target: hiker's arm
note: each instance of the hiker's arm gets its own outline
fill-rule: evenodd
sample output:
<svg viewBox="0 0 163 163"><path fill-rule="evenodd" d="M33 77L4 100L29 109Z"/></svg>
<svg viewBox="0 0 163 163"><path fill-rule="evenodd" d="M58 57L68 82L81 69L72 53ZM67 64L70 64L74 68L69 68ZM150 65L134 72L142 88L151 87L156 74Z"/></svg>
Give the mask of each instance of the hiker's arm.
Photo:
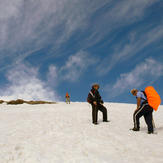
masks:
<svg viewBox="0 0 163 163"><path fill-rule="evenodd" d="M137 109L135 110L138 110L141 102L141 97L138 97L137 100Z"/></svg>

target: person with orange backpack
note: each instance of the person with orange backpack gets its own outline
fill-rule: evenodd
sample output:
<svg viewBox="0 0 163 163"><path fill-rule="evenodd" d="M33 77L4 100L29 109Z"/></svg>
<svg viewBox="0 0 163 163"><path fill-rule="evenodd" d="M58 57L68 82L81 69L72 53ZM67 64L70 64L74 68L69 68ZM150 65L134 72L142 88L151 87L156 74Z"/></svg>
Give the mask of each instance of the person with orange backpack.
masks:
<svg viewBox="0 0 163 163"><path fill-rule="evenodd" d="M67 92L65 96L66 102L68 105L68 101L70 105L70 96Z"/></svg>
<svg viewBox="0 0 163 163"><path fill-rule="evenodd" d="M139 131L140 129L140 123L139 121L140 117L144 116L145 121L148 127L148 134L150 134L154 133L153 114L152 116L153 110L154 109L156 111L161 102L160 96L158 94L152 86L147 86L149 87L146 87L145 91L139 91L136 89L132 89L131 92L132 95L136 96L137 100L137 107L133 115L134 127L132 130L135 131Z"/></svg>

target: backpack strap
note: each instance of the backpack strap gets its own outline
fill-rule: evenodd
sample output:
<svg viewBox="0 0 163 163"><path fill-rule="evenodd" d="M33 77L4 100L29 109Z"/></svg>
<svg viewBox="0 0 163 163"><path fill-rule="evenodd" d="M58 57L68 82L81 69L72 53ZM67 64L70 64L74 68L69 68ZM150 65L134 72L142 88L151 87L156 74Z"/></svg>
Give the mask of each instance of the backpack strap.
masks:
<svg viewBox="0 0 163 163"><path fill-rule="evenodd" d="M145 99L141 97L142 101L143 100L145 101L141 104L145 104L148 103L146 94L144 91L141 91L144 95L146 98L147 99ZM137 100L137 97L136 98Z"/></svg>
<svg viewBox="0 0 163 163"><path fill-rule="evenodd" d="M146 98L146 99L142 98L143 100L147 100L147 98L145 91L141 91L144 95Z"/></svg>
<svg viewBox="0 0 163 163"><path fill-rule="evenodd" d="M95 97L91 91L89 92L94 99Z"/></svg>
<svg viewBox="0 0 163 163"><path fill-rule="evenodd" d="M145 91L141 91L144 95L146 98L147 99L141 98L145 101L141 104L147 104L148 102L147 97Z"/></svg>
<svg viewBox="0 0 163 163"><path fill-rule="evenodd" d="M92 95L94 94L90 91L88 94L87 101L89 103L91 103L91 101L94 101L95 97L95 95Z"/></svg>

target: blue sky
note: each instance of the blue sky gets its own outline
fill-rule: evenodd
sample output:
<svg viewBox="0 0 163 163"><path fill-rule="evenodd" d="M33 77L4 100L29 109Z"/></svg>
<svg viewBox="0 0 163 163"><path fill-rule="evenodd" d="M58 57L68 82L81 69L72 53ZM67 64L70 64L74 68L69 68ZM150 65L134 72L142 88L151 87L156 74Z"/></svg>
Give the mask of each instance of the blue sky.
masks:
<svg viewBox="0 0 163 163"><path fill-rule="evenodd" d="M63 101L66 91L70 93L72 101L86 101L87 96L92 84L97 82L101 86L99 90L105 102L135 103L135 99L130 93L131 88L136 88L143 91L146 86L151 85L157 90L163 100L163 93L163 0L65 0L27 0L1 0L0 5L0 95L0 99L5 100L21 99L32 100Z"/></svg>

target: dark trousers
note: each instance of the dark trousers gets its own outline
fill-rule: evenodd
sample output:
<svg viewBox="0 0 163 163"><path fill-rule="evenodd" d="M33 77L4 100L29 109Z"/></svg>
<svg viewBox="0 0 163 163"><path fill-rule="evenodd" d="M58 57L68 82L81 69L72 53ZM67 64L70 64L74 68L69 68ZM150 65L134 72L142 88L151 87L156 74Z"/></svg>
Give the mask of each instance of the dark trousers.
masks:
<svg viewBox="0 0 163 163"><path fill-rule="evenodd" d="M133 114L134 126L136 128L140 128L140 123L139 121L140 117L144 116L145 121L148 127L148 131L151 132L153 132L153 115L152 117L153 108L148 105L143 105L139 108L140 109L133 113L135 114Z"/></svg>
<svg viewBox="0 0 163 163"><path fill-rule="evenodd" d="M96 105L98 106L92 105L92 121L93 123L97 123L98 119L98 110L100 110L103 114L103 121L107 121L107 110L103 105L99 104Z"/></svg>

